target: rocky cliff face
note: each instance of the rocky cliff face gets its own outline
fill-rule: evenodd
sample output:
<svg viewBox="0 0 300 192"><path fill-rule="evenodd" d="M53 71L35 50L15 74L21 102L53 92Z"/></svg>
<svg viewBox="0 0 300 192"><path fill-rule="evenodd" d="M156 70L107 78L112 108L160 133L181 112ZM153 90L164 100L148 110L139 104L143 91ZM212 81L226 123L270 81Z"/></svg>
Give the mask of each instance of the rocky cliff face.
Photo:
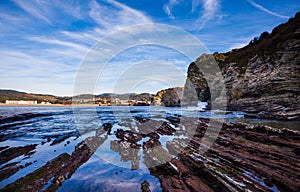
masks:
<svg viewBox="0 0 300 192"><path fill-rule="evenodd" d="M164 90L159 91L153 98L152 103L152 105L161 106L171 107L175 106L179 106L181 105L181 101L183 93L183 87L177 87L175 88L171 88Z"/></svg>
<svg viewBox="0 0 300 192"><path fill-rule="evenodd" d="M243 48L234 50L227 53L216 53L213 55L221 68L223 77L225 81L226 92L229 99L228 110L236 110L243 111L261 118L272 118L290 120L300 120L300 26L300 13L297 13L295 17L291 19L286 23L279 26L274 29L270 35L266 31L259 38L255 38L250 44ZM196 64L192 63L188 70L188 79L186 85L192 83L198 94L199 100L205 101L209 100L209 88L200 70L196 68ZM195 62L202 62L199 59Z"/></svg>
<svg viewBox="0 0 300 192"><path fill-rule="evenodd" d="M300 40L287 40L281 50L277 50L275 57L268 56L264 59L258 56L253 57L249 62L245 74L242 74L239 78L235 78L231 75L237 72L233 65L226 73L226 85L230 96L229 109L236 110L241 110L246 112L258 114L258 116L267 118L290 119L300 119L300 47Z"/></svg>
<svg viewBox="0 0 300 192"><path fill-rule="evenodd" d="M186 81L184 93L185 97L187 97L189 101L190 99L190 104L194 104L195 102L195 97L199 98L196 100L206 101L210 99L210 91L209 87L205 78L203 78L203 74L199 69L196 63L194 62L193 62L189 65L188 72L187 81ZM194 89L196 92L196 94L195 95L193 91L190 91Z"/></svg>

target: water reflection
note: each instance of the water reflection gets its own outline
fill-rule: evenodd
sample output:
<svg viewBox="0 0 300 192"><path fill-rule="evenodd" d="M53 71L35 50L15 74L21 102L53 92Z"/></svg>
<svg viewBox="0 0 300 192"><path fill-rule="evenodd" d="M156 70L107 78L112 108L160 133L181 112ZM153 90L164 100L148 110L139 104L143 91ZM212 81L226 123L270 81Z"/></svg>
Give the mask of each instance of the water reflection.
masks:
<svg viewBox="0 0 300 192"><path fill-rule="evenodd" d="M135 148L132 148L130 143L125 141L111 141L110 144L110 149L114 151L119 153L121 157L120 160L124 162L126 162L130 161L131 163L131 168L132 170L136 170L138 169L140 164L139 163L140 159L139 152L140 151L139 147Z"/></svg>

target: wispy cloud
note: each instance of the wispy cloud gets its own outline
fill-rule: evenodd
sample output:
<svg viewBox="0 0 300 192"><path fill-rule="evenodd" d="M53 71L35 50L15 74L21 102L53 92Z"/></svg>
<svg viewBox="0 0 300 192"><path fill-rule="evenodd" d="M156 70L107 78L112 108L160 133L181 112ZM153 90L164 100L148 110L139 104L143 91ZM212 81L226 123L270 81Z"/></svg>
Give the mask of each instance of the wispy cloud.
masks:
<svg viewBox="0 0 300 192"><path fill-rule="evenodd" d="M163 9L164 11L172 21L173 20L176 18L173 16L172 10L174 6L179 4L181 2L178 0L169 0L168 2L163 5Z"/></svg>
<svg viewBox="0 0 300 192"><path fill-rule="evenodd" d="M5 46L0 46L1 58L1 64L8 64L0 69L2 74L0 87L5 88L10 88L27 91L34 92L46 93L50 90L55 90L55 94L62 95L70 95L78 67L92 45L110 33L122 27L144 23L152 23L152 20L145 14L119 2L109 0L99 2L95 0L83 5L78 1L74 0L69 6L61 1L51 3L39 0L25 1L12 0L18 13L16 16L13 10L0 13L0 26L5 26L0 31L3 37ZM88 21L91 25L86 28L76 28L76 30L69 30L68 28L73 21L76 27L76 23L78 19ZM31 30L29 26L36 26L36 30ZM58 29L53 30L53 25L57 25ZM63 19L57 20L59 17L64 17ZM15 31L14 33L9 31Z"/></svg>
<svg viewBox="0 0 300 192"><path fill-rule="evenodd" d="M192 0L192 7L191 12L193 13L199 6L200 4L201 6L201 1L203 0Z"/></svg>
<svg viewBox="0 0 300 192"><path fill-rule="evenodd" d="M216 14L218 9L219 9L220 5L220 4L219 0L203 0L203 4L204 12L202 18L208 20L212 19Z"/></svg>
<svg viewBox="0 0 300 192"><path fill-rule="evenodd" d="M170 19L174 20L175 18L172 13L169 6L166 4L163 6L163 8L165 12L168 16Z"/></svg>
<svg viewBox="0 0 300 192"><path fill-rule="evenodd" d="M200 2L201 3L203 10L200 16L195 23L196 23L196 30L199 30L203 28L207 23L209 21L215 18L215 17L220 9L221 5L220 4L220 0L201 0L201 2L197 1L194 1L194 9L199 6ZM193 11L193 8L192 9Z"/></svg>
<svg viewBox="0 0 300 192"><path fill-rule="evenodd" d="M142 23L152 23L152 21L149 17L145 16L142 12L138 11L116 1L112 0L108 0L111 4L121 9L120 16L118 17L121 17L121 21L124 23L130 23L132 20L131 16L132 17L138 17L134 19L135 23L141 24Z"/></svg>
<svg viewBox="0 0 300 192"><path fill-rule="evenodd" d="M28 1L18 0L14 0L15 3L21 8L33 16L43 21L44 21L49 24L52 24L52 21L45 16L44 14L48 12L48 9L44 9L46 8L42 5L46 2L36 0L34 1Z"/></svg>
<svg viewBox="0 0 300 192"><path fill-rule="evenodd" d="M1 12L1 9L0 12L0 38L1 36L3 40L3 36L8 35L15 35L10 32L14 30L18 27L22 26L26 26L26 21L27 23L29 19L25 17L21 17L17 15L13 15L5 13L6 12Z"/></svg>
<svg viewBox="0 0 300 192"><path fill-rule="evenodd" d="M63 14L69 16L71 16L77 19L82 19L82 16L80 10L80 5L78 0L74 0L70 2L60 1L52 1L54 2L39 0L24 1L22 0L12 0L15 4L33 17L50 25L53 25L62 19L58 16L57 12L58 13ZM57 19L59 18L60 20Z"/></svg>
<svg viewBox="0 0 300 192"><path fill-rule="evenodd" d="M105 32L105 33L110 32L111 32L119 27L129 26L132 25L146 23L152 23L152 20L146 16L141 12L133 9L125 5L112 0L107 0L107 1L111 6L102 5L97 2L98 1L93 0L90 4L91 10L88 15L97 22Z"/></svg>
<svg viewBox="0 0 300 192"><path fill-rule="evenodd" d="M80 0L74 0L70 1L56 1L52 3L55 3L56 7L60 8L61 9L66 13L67 13L75 18L80 19L82 19L81 9L80 4Z"/></svg>
<svg viewBox="0 0 300 192"><path fill-rule="evenodd" d="M93 28L82 31L73 32L67 31L61 31L62 34L74 40L82 42L87 42L93 44L101 40L105 36L110 33L123 27L139 24L153 23L152 19L143 13L118 2L110 0L105 1L109 4L99 4L97 1L93 0L90 4L89 18L90 17L99 25Z"/></svg>
<svg viewBox="0 0 300 192"><path fill-rule="evenodd" d="M6 49L1 49L1 64L4 63L8 65L1 65L0 73L3 75L1 75L0 88L10 88L32 92L43 93L49 93L61 95L69 95L72 90L72 86L77 66L68 65L61 61L50 60L45 58L53 56L45 53L45 55L31 54L23 53L19 51L10 50Z"/></svg>
<svg viewBox="0 0 300 192"><path fill-rule="evenodd" d="M59 40L57 39L41 37L30 37L27 39L34 41L36 41L42 43L51 44L61 46L68 47L82 51L88 51L88 47L84 46L84 45L71 42Z"/></svg>
<svg viewBox="0 0 300 192"><path fill-rule="evenodd" d="M251 0L247 0L251 5L257 8L262 11L274 16L287 19L290 17L283 15L282 15L274 12L266 8L261 5L258 4Z"/></svg>
<svg viewBox="0 0 300 192"><path fill-rule="evenodd" d="M67 37L75 40L78 41L87 43L92 44L97 43L95 42L100 41L105 34L104 34L103 30L102 30L98 27L95 28L90 30L89 30L77 32L63 31L60 32Z"/></svg>

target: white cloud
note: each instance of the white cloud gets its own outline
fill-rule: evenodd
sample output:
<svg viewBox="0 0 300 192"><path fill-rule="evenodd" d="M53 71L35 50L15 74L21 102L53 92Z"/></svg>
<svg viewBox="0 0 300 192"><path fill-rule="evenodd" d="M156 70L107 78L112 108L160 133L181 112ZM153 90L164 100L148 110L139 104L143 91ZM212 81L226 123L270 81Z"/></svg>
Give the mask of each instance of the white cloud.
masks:
<svg viewBox="0 0 300 192"><path fill-rule="evenodd" d="M220 4L219 0L203 0L203 4L204 12L202 17L205 19L210 19L214 17L217 12L217 11L219 8Z"/></svg>
<svg viewBox="0 0 300 192"><path fill-rule="evenodd" d="M178 0L170 0L165 4L163 5L163 9L164 11L172 21L173 20L176 18L173 16L172 10L175 5L180 4L180 1Z"/></svg>
<svg viewBox="0 0 300 192"><path fill-rule="evenodd" d="M123 4L119 3L116 1L112 0L108 0L111 4L121 9L122 11L120 13L120 17L124 17L120 20L124 23L129 23L134 19L130 17L136 16L135 17L137 18L134 18L135 23L141 24L142 23L152 23L151 19L150 19L141 12L131 8Z"/></svg>
<svg viewBox="0 0 300 192"><path fill-rule="evenodd" d="M61 31L62 34L67 37L77 41L89 44L93 44L102 39L105 34L103 30L102 31L99 27L95 27L97 28L87 30L85 31L75 32L65 31Z"/></svg>
<svg viewBox="0 0 300 192"><path fill-rule="evenodd" d="M194 12L199 6L200 4L201 6L201 0L192 0L192 8L191 12Z"/></svg>
<svg viewBox="0 0 300 192"><path fill-rule="evenodd" d="M201 15L197 20L195 23L196 23L196 29L199 30L203 28L204 28L208 21L214 19L220 9L221 5L220 4L220 0L201 0L201 4L203 9L203 11ZM200 3L198 2L197 2L198 4Z"/></svg>
<svg viewBox="0 0 300 192"><path fill-rule="evenodd" d="M281 15L277 13L271 11L261 5L258 4L251 0L247 0L251 5L257 8L262 11L274 16L287 19L290 17L287 16Z"/></svg>
<svg viewBox="0 0 300 192"><path fill-rule="evenodd" d="M105 32L106 35L108 33L106 32L111 32L116 29L120 27L128 26L137 24L148 23L152 23L152 20L143 14L143 13L129 7L123 4L116 2L117 1L107 0L107 1L111 6L100 5L97 1L93 0L90 5L91 9L90 13L89 11L89 16L96 21Z"/></svg>
<svg viewBox="0 0 300 192"><path fill-rule="evenodd" d="M26 71L31 75L38 74L43 74L41 73L35 73L38 71L32 71L32 69L40 70L42 70L38 72L51 72L57 70L63 69L70 70L74 70L77 68L73 66L70 66L61 62L58 62L54 60L49 60L44 57L52 56L50 55L46 55L44 54L39 56L39 53L33 54L29 54L18 51L13 50L1 49L1 63L10 63L7 65L2 65L1 70L9 72L14 72L14 74L16 74L20 75L20 71L18 70L13 70L16 69L22 69L22 75L23 74L25 74L23 72ZM6 73L2 73L3 76Z"/></svg>
<svg viewBox="0 0 300 192"><path fill-rule="evenodd" d="M21 26L26 27L27 27L27 23L29 19L25 17L21 17L17 15L8 14L0 11L0 37L5 38L5 35L14 35L14 34L10 32Z"/></svg>
<svg viewBox="0 0 300 192"><path fill-rule="evenodd" d="M24 10L33 16L39 19L44 21L49 24L52 24L52 21L45 16L44 14L48 12L49 9L45 8L44 3L37 0L33 2L34 1L32 1L14 0L15 3Z"/></svg>
<svg viewBox="0 0 300 192"><path fill-rule="evenodd" d="M80 4L80 0L64 1L59 0L59 1L52 2L55 3L56 7L61 8L59 9L63 9L64 13L67 13L75 18L80 19L82 19L81 9Z"/></svg>
<svg viewBox="0 0 300 192"><path fill-rule="evenodd" d="M167 14L170 19L174 20L175 18L172 14L172 13L169 6L168 6L166 3L163 7L164 10L166 14Z"/></svg>
<svg viewBox="0 0 300 192"><path fill-rule="evenodd" d="M207 22L215 18L219 13L221 7L220 0L192 0L191 3L191 13L195 13L199 8L200 6L202 9L199 14L199 18L195 20L194 26L192 26L192 30L199 30L203 28ZM163 9L170 19L174 21L175 17L172 11L173 7L177 5L182 4L182 1L178 0L169 0L168 2L164 4ZM221 17L222 16L218 17L221 18ZM189 29L191 29L190 26Z"/></svg>
<svg viewBox="0 0 300 192"><path fill-rule="evenodd" d="M125 5L115 1L109 0L105 1L110 5L99 4L97 1L93 0L90 5L89 17L93 19L98 25L97 27L83 31L72 32L68 31L61 31L62 34L74 40L87 43L89 44L93 44L101 40L105 36L112 32L124 27L138 24L153 23L153 21L147 16L141 12L131 8Z"/></svg>
<svg viewBox="0 0 300 192"><path fill-rule="evenodd" d="M72 88L73 82L75 78L75 74L77 66L68 65L58 60L52 60L46 58L51 56L46 53L42 55L40 53L32 54L23 53L19 51L5 49L1 49L1 66L0 70L1 76L0 87L4 88L21 90L29 92L42 93L48 93L60 95L68 95L72 92Z"/></svg>
<svg viewBox="0 0 300 192"><path fill-rule="evenodd" d="M77 0L72 0L71 2L59 1L53 1L53 2L42 0L33 0L29 1L19 0L13 0L14 3L26 12L37 19L46 23L52 25L57 22L57 19L62 19L58 17L57 18L57 13L62 13L66 15L71 16L77 19L82 19L82 16L80 10L80 2Z"/></svg>
<svg viewBox="0 0 300 192"><path fill-rule="evenodd" d="M4 25L9 22L14 23L16 32L11 34L12 43L8 42L9 48L0 47L1 54L0 59L2 68L0 70L2 83L0 87L40 93L51 93L51 89L56 95L71 95L78 67L91 46L110 33L122 27L138 24L147 23L152 23L151 19L141 12L115 1L107 0L106 3L93 1L88 6L81 8L88 11L83 13L79 4L74 1L69 5L62 2L55 2L51 4L47 2L37 0L31 1L19 1L15 0L16 5L23 9L26 12L21 12L21 16L27 16L25 22L12 14L0 13L3 17L0 20L5 22ZM63 28L58 31L47 31L36 30L34 35L30 30L27 30L28 26L42 26L46 28L52 30L52 26L48 27L59 17L54 13L64 10L64 14L67 18L67 21L74 22L70 15L74 18L87 20L94 25L95 21L98 25L91 28L70 31L66 28ZM3 37L7 37L7 30L2 33ZM23 41L22 46L13 43ZM19 35L22 30L26 31L20 35ZM45 25L41 24L42 20Z"/></svg>
<svg viewBox="0 0 300 192"><path fill-rule="evenodd" d="M57 39L42 37L30 37L27 39L34 41L38 41L36 42L51 44L61 46L68 47L79 50L87 52L89 50L88 47L84 46L84 45L71 42L59 40Z"/></svg>

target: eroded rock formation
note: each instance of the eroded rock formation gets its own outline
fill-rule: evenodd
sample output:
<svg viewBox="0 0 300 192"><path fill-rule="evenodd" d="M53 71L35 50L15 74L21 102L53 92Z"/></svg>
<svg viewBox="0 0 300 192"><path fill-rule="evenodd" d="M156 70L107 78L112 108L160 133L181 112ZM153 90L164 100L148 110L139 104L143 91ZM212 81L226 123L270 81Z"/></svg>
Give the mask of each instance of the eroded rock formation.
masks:
<svg viewBox="0 0 300 192"><path fill-rule="evenodd" d="M223 73L215 76L216 82L209 87L207 84L207 79L205 79L201 70L197 67L207 60L207 55L203 55L194 62L190 64L185 89L189 89L191 83L197 92L199 100L204 101L210 100L210 88L219 85L218 76L223 75L225 82L226 92L229 98L228 109L235 110L244 111L260 118L273 118L287 120L300 120L300 27L300 13L297 13L295 18L291 18L288 22L277 27L269 34L266 32L262 34L259 40L253 41L244 48L233 50L227 53L214 53L213 55Z"/></svg>
<svg viewBox="0 0 300 192"><path fill-rule="evenodd" d="M171 88L164 90L159 91L153 98L153 102L152 103L153 105L170 107L171 106L179 106L181 105L181 101L183 93L183 88L181 87L177 87L175 88Z"/></svg>

